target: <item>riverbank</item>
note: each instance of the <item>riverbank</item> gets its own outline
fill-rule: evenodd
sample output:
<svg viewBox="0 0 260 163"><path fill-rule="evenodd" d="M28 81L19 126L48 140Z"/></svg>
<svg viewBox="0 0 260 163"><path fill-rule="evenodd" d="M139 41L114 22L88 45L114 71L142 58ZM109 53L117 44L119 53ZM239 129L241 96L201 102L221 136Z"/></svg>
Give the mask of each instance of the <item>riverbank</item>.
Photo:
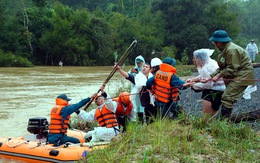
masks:
<svg viewBox="0 0 260 163"><path fill-rule="evenodd" d="M260 99L259 101L260 93L260 67L255 67L254 70L255 79L257 79L259 80L255 82L255 86L256 84L258 90L252 93L251 94L251 99L246 99L240 98L235 105L233 111L233 113L242 113L256 110L260 109ZM202 115L201 93L196 93L190 89L186 89L181 91L180 100L181 105L183 105L185 109L186 114L191 115L189 116L197 117ZM260 131L260 122L259 120L255 122L252 122L251 124L252 128L256 129L256 130ZM195 72L194 76L197 75Z"/></svg>
<svg viewBox="0 0 260 163"><path fill-rule="evenodd" d="M259 155L260 151L259 147L260 141L260 133L252 130L248 126L248 124L244 123L236 124L225 121L212 120L209 124L206 117L193 120L186 116L177 120L159 120L149 125L133 124L128 125L127 132L117 136L112 141L105 149L92 151L84 161L90 163L102 162L105 160L108 162L141 162L166 163L189 162L193 163L200 162L254 162L259 159Z"/></svg>
<svg viewBox="0 0 260 163"><path fill-rule="evenodd" d="M201 93L196 93L190 90L191 89L181 90L181 98L180 103L184 106L185 110L186 116L174 121L166 119L162 121L159 120L149 125L129 124L127 132L120 135L113 139L110 145L103 150L97 150L92 152L86 160L86 162L101 162L105 160L108 162L160 162L158 163L192 162L256 162L259 158L260 151L259 146L260 142L259 121L247 123L247 122L237 124L225 121L213 120L209 123L208 121L208 117L202 117L201 102ZM235 105L233 112L239 113L257 110L260 105L259 95L260 97L260 86L259 82L255 82L258 88L259 89L251 94L251 99L246 100L241 98ZM260 79L260 68L254 68L255 79ZM180 77L184 80L190 77Z"/></svg>

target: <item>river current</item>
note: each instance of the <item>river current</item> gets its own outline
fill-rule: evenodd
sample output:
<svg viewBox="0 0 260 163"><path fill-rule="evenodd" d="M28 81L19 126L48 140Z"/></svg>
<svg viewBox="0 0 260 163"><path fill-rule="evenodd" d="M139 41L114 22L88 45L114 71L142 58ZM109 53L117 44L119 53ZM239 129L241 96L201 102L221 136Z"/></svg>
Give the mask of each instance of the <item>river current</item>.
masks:
<svg viewBox="0 0 260 163"><path fill-rule="evenodd" d="M100 87L112 70L112 66L86 67L68 67L64 66L62 67L44 67L22 68L0 68L0 112L1 128L0 137L19 137L28 134L27 128L28 120L35 117L45 117L49 120L49 114L51 109L55 104L55 98L60 94L65 93L71 99L71 103L76 103L98 91ZM122 77L117 71L107 84L105 90L113 97L117 91L118 88L127 86L130 83ZM128 71L130 67L124 69Z"/></svg>

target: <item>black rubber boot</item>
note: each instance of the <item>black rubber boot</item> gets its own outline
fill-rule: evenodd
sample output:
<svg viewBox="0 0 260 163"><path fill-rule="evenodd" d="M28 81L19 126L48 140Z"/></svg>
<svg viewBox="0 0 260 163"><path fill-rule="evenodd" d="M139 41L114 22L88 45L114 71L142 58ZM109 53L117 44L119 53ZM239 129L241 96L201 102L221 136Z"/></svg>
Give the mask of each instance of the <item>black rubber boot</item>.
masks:
<svg viewBox="0 0 260 163"><path fill-rule="evenodd" d="M144 114L141 112L136 113L138 114L138 121L142 124L144 124Z"/></svg>
<svg viewBox="0 0 260 163"><path fill-rule="evenodd" d="M125 115L122 117L117 118L119 124L119 128L121 132L122 130L122 133L126 131L126 122L127 124L126 120L127 122L127 118Z"/></svg>
<svg viewBox="0 0 260 163"><path fill-rule="evenodd" d="M232 108L227 108L223 105L222 105L220 114L220 118L222 119L230 117L230 116L232 112Z"/></svg>

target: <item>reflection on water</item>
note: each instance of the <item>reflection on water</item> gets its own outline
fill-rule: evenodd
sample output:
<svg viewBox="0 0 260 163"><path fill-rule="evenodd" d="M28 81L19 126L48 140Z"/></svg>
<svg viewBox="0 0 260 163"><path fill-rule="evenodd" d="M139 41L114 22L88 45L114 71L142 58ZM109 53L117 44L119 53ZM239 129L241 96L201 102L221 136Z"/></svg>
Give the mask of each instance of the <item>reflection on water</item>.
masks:
<svg viewBox="0 0 260 163"><path fill-rule="evenodd" d="M0 137L15 137L27 134L27 124L29 118L38 117L46 117L49 121L49 113L51 109L55 104L55 99L59 94L64 93L68 95L72 99L70 103L76 103L82 99L90 96L97 91L110 73L113 67L109 66L110 67L45 67L23 68L0 68L0 112L1 128ZM128 84L130 83L122 78L117 71L107 84L106 91L113 97L116 89L124 84ZM129 70L129 67L124 69Z"/></svg>

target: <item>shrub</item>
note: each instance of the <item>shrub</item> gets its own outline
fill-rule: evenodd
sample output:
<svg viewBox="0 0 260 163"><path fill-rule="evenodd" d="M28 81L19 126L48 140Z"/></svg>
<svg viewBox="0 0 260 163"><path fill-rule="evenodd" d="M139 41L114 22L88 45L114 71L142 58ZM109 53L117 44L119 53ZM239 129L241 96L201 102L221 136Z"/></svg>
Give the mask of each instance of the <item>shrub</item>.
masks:
<svg viewBox="0 0 260 163"><path fill-rule="evenodd" d="M0 51L0 67L31 67L34 65L26 58L22 58L24 57L17 56L14 54L10 52L8 52L6 53L1 50Z"/></svg>

